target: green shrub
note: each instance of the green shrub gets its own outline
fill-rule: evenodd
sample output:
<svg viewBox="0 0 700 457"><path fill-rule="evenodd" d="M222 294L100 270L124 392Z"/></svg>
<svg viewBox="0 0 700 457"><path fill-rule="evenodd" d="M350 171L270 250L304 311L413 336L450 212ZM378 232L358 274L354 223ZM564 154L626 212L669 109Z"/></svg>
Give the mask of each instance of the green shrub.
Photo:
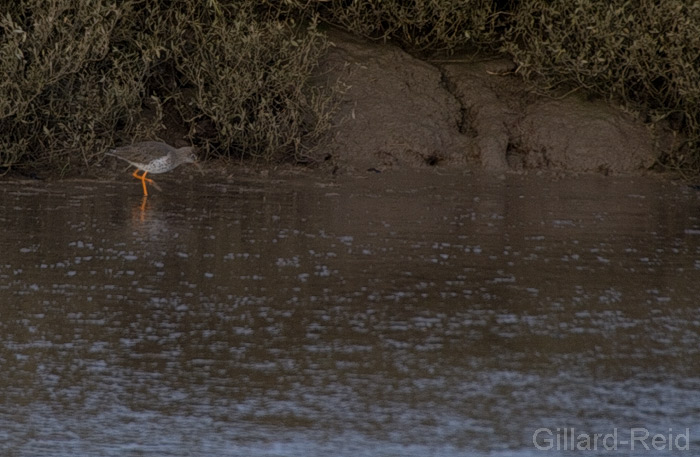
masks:
<svg viewBox="0 0 700 457"><path fill-rule="evenodd" d="M106 0L20 0L0 5L0 167L7 168L24 164L64 168L77 164L90 164L110 145L155 137L163 128L164 110L184 116L180 121L189 129L191 141L217 154L282 159L310 160L313 143L328 126L333 106L333 88L314 87L309 78L327 43L311 21L306 28L295 27L268 15L259 14L256 1L139 0L116 3Z"/></svg>
<svg viewBox="0 0 700 457"><path fill-rule="evenodd" d="M371 39L396 39L414 49L421 50L454 50L455 48L490 42L495 39L494 30L495 17L492 0L414 0L410 1L392 0L328 0L317 2L317 8L323 19L352 33ZM296 1L307 6L315 2Z"/></svg>
<svg viewBox="0 0 700 457"><path fill-rule="evenodd" d="M116 128L136 131L135 118L141 106L141 81L133 75L138 62L135 56L111 49L110 37L123 13L107 0L60 1L20 0L6 3L0 10L0 167L7 167L23 162L46 164L63 168L76 161L88 163L95 152L110 143Z"/></svg>
<svg viewBox="0 0 700 457"><path fill-rule="evenodd" d="M581 89L624 104L648 114L648 120L655 121L671 116L681 120L682 129L688 137L687 143L679 147L670 161L696 167L700 164L699 155L688 152L698 146L698 127L700 123L700 62L698 58L700 46L700 3L693 0L667 0L663 2L648 0L613 0L606 2L590 0L522 0L515 10L505 42L505 49L513 55L521 75L547 89L558 87Z"/></svg>
<svg viewBox="0 0 700 457"><path fill-rule="evenodd" d="M311 21L305 28L294 27L291 21L284 22L276 18L258 15L253 7L254 2L210 2L215 8L205 6L200 2L188 2L176 10L169 8L166 14L169 30L177 31L177 35L170 45L175 69L181 76L181 82L185 90L174 98L177 108L190 127L190 136L212 152L267 159L282 157L303 161L312 160L314 142L330 125L330 115L332 111L333 88L316 86L311 81L312 73L327 45L324 35L317 31L315 22Z"/></svg>

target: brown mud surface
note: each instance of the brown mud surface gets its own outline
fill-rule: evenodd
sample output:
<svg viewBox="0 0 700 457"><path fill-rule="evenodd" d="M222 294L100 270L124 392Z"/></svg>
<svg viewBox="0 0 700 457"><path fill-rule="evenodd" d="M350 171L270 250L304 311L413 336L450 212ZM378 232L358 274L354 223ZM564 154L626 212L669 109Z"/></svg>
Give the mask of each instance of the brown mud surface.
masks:
<svg viewBox="0 0 700 457"><path fill-rule="evenodd" d="M457 56L426 61L412 56L395 46L366 42L340 32L329 32L333 45L322 65L322 70L330 79L339 78L347 85L337 117L337 125L325 145L336 166L360 170L370 168L381 170L389 167L451 165L501 172L509 170L546 169L580 172L629 173L648 169L672 145L662 128L650 126L605 102L587 100L575 94L558 99L536 94L515 73L515 63L503 57Z"/></svg>

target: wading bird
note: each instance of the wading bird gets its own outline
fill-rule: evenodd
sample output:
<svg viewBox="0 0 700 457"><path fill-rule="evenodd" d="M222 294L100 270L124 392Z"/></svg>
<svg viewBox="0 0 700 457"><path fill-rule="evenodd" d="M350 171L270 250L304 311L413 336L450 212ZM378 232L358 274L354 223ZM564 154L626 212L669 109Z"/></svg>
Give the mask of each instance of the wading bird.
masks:
<svg viewBox="0 0 700 457"><path fill-rule="evenodd" d="M152 179L146 178L147 173L157 174L164 173L172 170L181 164L186 163L192 163L199 168L201 173L201 168L197 162L192 147L184 147L177 149L165 143L153 141L146 141L109 150L106 154L122 159L137 168L131 176L141 180L145 197L149 195L148 194L146 182L158 187ZM137 173L142 170L141 176Z"/></svg>

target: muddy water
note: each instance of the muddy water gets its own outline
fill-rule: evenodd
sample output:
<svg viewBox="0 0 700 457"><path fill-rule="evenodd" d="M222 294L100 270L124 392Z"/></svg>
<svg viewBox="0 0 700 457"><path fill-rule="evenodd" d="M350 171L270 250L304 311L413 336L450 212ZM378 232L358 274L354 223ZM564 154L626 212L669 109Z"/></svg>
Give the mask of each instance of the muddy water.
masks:
<svg viewBox="0 0 700 457"><path fill-rule="evenodd" d="M594 446L594 434L612 434L587 455L647 455L654 434L663 433L665 456L700 453L700 198L697 191L644 178L571 177L557 182L545 177L386 173L332 180L310 176L202 184L160 180L164 193L155 192L143 206L138 182L0 183L0 424L0 456L507 456L554 455L579 455L580 433Z"/></svg>

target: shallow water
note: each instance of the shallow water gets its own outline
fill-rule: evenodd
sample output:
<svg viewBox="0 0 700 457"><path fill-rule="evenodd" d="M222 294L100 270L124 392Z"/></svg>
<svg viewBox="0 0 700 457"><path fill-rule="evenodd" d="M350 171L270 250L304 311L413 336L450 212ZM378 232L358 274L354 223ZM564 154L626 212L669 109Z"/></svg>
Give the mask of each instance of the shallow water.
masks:
<svg viewBox="0 0 700 457"><path fill-rule="evenodd" d="M398 172L332 179L314 176L178 184L174 177L158 180L162 188L143 203L138 183L61 182L57 183L0 183L0 369L0 455L21 456L536 456L551 437L550 455L574 455L570 435L618 434L583 455L649 455L643 430L667 436L660 455L694 455L700 448L700 200L697 191L646 178L584 176L561 179L518 175L494 176Z"/></svg>

